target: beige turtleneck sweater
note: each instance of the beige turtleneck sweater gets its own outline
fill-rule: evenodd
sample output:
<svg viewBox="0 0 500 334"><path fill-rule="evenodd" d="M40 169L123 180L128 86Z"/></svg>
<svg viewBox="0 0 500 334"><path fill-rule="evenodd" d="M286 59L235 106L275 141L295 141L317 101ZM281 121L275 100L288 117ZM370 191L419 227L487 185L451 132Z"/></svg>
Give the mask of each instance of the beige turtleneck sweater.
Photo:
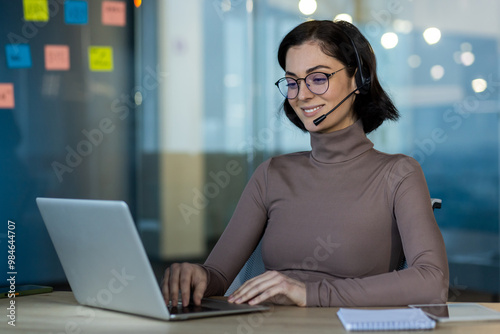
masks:
<svg viewBox="0 0 500 334"><path fill-rule="evenodd" d="M307 306L391 306L418 303L439 303L447 301L449 273L444 243L432 211L428 189L421 168L415 160L403 155L389 155L375 150L363 131L362 122L358 121L350 127L328 134L310 133L312 151L294 153L271 158L258 167L246 187L226 229L203 266L210 273L206 295L223 295L262 237L262 254L266 270L275 270L306 283ZM403 256L404 251L409 269L395 271Z"/></svg>

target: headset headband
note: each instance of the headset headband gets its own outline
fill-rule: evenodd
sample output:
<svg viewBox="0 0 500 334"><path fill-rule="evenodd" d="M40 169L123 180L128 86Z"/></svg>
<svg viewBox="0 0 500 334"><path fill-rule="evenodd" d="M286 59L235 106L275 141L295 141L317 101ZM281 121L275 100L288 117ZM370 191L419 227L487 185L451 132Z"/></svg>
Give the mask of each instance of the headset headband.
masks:
<svg viewBox="0 0 500 334"><path fill-rule="evenodd" d="M353 48L357 66L357 70L355 74L355 79L358 90L360 94L367 94L369 91L371 80L369 73L368 72L366 76L363 71L363 64L362 59L359 55L358 51L353 39L344 31L340 29L349 39Z"/></svg>

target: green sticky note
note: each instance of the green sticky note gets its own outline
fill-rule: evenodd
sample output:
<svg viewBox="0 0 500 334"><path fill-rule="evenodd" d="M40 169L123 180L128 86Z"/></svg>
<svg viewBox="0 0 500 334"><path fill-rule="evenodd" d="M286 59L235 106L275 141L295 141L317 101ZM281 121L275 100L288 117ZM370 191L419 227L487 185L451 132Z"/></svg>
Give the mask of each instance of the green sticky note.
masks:
<svg viewBox="0 0 500 334"><path fill-rule="evenodd" d="M49 21L49 15L48 0L23 0L24 17L25 21L40 21L45 22Z"/></svg>
<svg viewBox="0 0 500 334"><path fill-rule="evenodd" d="M105 46L89 46L89 67L91 71L102 71L106 72L113 71L113 48Z"/></svg>

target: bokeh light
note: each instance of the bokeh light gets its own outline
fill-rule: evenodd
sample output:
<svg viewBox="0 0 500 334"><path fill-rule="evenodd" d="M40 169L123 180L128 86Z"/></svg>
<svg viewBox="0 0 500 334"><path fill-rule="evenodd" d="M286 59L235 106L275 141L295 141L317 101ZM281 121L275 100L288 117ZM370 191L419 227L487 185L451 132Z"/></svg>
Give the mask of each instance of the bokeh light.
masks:
<svg viewBox="0 0 500 334"><path fill-rule="evenodd" d="M393 23L393 27L395 31L401 33L406 34L410 33L413 29L413 25L411 21L407 20L397 19L395 19Z"/></svg>
<svg viewBox="0 0 500 334"><path fill-rule="evenodd" d="M418 68L421 64L421 57L415 54L414 55L410 55L407 60L408 64L411 68Z"/></svg>
<svg viewBox="0 0 500 334"><path fill-rule="evenodd" d="M427 28L423 33L423 36L426 42L430 45L432 45L438 43L441 38L441 32L438 28L432 27L431 28Z"/></svg>
<svg viewBox="0 0 500 334"><path fill-rule="evenodd" d="M393 32L389 32L384 34L383 34L381 38L381 45L386 49L391 49L395 47L398 44L399 40L397 34Z"/></svg>
<svg viewBox="0 0 500 334"><path fill-rule="evenodd" d="M472 80L471 84L474 91L474 92L479 93L480 93L486 90L487 88L487 81L481 78L477 78L477 79Z"/></svg>
<svg viewBox="0 0 500 334"><path fill-rule="evenodd" d="M444 76L445 72L444 68L440 65L435 65L431 68L430 72L432 79L436 81L440 80L443 76Z"/></svg>
<svg viewBox="0 0 500 334"><path fill-rule="evenodd" d="M316 10L317 8L317 4L316 0L300 0L298 6L301 13L305 15L309 15L313 14Z"/></svg>
<svg viewBox="0 0 500 334"><path fill-rule="evenodd" d="M473 53L469 51L465 51L467 52L462 52L460 56L461 63L466 66L469 66L473 64L475 60L475 57Z"/></svg>
<svg viewBox="0 0 500 334"><path fill-rule="evenodd" d="M353 22L352 16L346 13L342 13L337 15L336 15L333 20L334 21L345 21L351 23Z"/></svg>

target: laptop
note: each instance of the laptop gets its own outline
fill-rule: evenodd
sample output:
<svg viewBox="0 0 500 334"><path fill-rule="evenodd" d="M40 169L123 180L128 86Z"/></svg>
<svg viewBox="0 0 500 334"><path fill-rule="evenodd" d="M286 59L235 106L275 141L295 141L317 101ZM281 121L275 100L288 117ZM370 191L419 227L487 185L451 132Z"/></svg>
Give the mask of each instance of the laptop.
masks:
<svg viewBox="0 0 500 334"><path fill-rule="evenodd" d="M165 320L180 320L270 310L264 305L232 304L222 300L203 298L201 306L182 307L181 303L167 306L126 203L121 201L37 198L36 201L69 283L77 301L83 305Z"/></svg>

